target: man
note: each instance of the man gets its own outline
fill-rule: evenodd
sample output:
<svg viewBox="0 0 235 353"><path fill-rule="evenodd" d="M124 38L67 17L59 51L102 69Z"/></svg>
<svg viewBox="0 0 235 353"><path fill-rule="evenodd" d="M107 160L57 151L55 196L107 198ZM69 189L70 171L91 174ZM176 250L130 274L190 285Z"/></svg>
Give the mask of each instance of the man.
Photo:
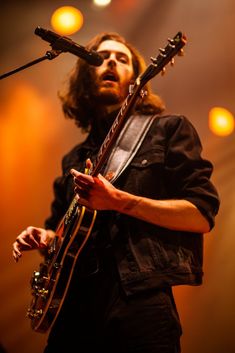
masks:
<svg viewBox="0 0 235 353"><path fill-rule="evenodd" d="M91 168L101 145L128 92L129 86L144 69L144 63L139 53L121 37L114 33L104 33L95 37L86 48L97 50L104 58L103 64L95 69L79 59L76 69L71 76L67 92L60 95L65 115L74 120L78 126L89 133L85 141L81 144L74 147L62 160L63 176L55 180L54 188L55 198L52 204L52 213L45 223L45 228L29 227L19 235L13 245L13 255L16 262L25 250L34 249L46 249L53 238L59 222L67 210L75 194L79 203L90 209L98 210L98 216L88 244L82 251L64 304L50 332L45 353L75 352L104 353L180 353L181 325L172 293L172 287L181 284L198 285L202 284L202 274L203 234L213 229L215 217L219 208L219 198L216 190L210 180L212 164L201 157L201 144L195 129L185 116L163 116L164 105L160 98L152 93L147 84L146 90L148 94L138 101L135 107L135 112L142 115L154 115L155 118L140 147L129 165L113 184L100 174L96 177L84 173L85 168Z"/></svg>

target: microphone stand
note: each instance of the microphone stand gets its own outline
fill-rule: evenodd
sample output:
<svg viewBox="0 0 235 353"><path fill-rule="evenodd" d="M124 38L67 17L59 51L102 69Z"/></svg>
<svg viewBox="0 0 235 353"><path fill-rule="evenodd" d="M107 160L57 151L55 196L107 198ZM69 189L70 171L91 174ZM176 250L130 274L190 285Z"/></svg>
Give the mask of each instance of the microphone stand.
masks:
<svg viewBox="0 0 235 353"><path fill-rule="evenodd" d="M42 61L47 59L50 60L54 59L55 58L64 51L56 50L52 50L54 49L47 51L45 55L44 56L39 58L24 65L15 69L0 76L0 80L5 78L17 72L27 68Z"/></svg>

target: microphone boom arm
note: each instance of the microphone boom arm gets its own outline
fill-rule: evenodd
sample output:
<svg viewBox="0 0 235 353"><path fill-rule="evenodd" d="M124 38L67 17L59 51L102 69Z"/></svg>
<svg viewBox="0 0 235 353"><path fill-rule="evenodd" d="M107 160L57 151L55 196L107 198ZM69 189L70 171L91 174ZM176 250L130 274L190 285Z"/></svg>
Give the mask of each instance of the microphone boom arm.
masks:
<svg viewBox="0 0 235 353"><path fill-rule="evenodd" d="M0 80L5 78L20 71L36 64L46 59L51 60L55 58L63 52L59 50L52 50L54 49L47 51L45 55L24 65L6 73L0 76Z"/></svg>
<svg viewBox="0 0 235 353"><path fill-rule="evenodd" d="M0 76L0 80L9 76L17 72L27 68L42 61L46 59L52 60L53 59L63 52L68 52L77 56L88 62L88 64L98 66L102 65L104 60L102 56L94 50L88 50L83 46L76 43L69 38L61 36L54 32L45 29L38 26L35 30L35 34L39 36L44 40L50 43L52 50L46 52L46 55L15 69Z"/></svg>

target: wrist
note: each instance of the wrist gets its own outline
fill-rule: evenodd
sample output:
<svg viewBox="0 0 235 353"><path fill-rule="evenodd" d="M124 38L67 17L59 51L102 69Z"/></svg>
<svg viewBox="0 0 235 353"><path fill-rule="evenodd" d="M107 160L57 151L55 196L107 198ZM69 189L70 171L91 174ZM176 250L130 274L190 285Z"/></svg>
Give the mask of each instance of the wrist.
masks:
<svg viewBox="0 0 235 353"><path fill-rule="evenodd" d="M115 202L115 209L113 210L120 212L120 213L124 213L131 214L131 212L139 203L141 198L137 196L133 195L121 190L116 189Z"/></svg>

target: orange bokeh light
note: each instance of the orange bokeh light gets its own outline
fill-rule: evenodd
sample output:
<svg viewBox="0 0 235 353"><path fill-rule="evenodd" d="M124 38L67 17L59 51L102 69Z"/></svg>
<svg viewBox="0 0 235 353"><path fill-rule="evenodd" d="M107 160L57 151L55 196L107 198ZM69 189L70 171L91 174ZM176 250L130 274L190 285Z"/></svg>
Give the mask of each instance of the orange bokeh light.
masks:
<svg viewBox="0 0 235 353"><path fill-rule="evenodd" d="M234 131L234 127L235 123L234 122L234 118L231 112L230 113L227 109L220 107L215 107L210 110L209 115L209 127L211 131L215 134L219 136L225 136L229 135Z"/></svg>
<svg viewBox="0 0 235 353"><path fill-rule="evenodd" d="M70 6L63 6L54 11L51 18L51 24L54 30L58 33L62 35L70 35L78 31L82 27L83 23L83 15L80 10L74 7Z"/></svg>

